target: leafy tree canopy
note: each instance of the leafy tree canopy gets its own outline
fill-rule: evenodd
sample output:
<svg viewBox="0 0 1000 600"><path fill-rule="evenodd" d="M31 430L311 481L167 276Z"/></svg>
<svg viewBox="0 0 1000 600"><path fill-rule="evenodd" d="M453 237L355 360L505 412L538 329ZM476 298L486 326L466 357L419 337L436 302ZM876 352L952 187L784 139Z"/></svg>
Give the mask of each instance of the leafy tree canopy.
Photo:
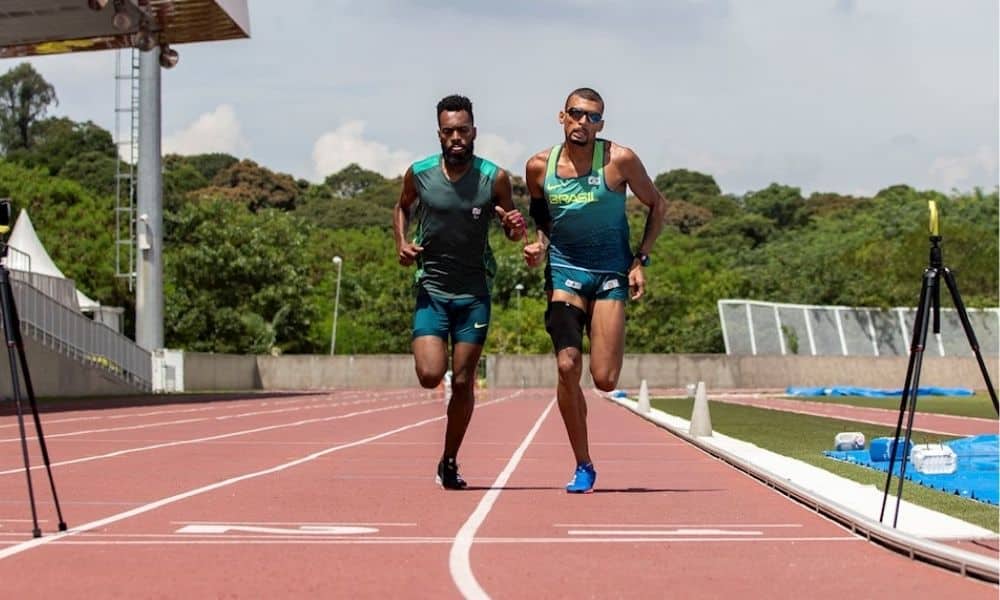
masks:
<svg viewBox="0 0 1000 600"><path fill-rule="evenodd" d="M32 144L31 130L33 125L44 116L51 105L58 103L55 89L27 62L18 65L0 76L0 144L7 152L22 148L30 148Z"/></svg>

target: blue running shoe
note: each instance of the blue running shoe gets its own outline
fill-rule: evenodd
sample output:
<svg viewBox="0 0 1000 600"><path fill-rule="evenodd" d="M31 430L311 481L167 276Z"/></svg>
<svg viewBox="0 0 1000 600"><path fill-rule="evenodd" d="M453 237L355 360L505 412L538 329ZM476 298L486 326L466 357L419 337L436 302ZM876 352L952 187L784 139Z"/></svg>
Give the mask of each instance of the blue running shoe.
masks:
<svg viewBox="0 0 1000 600"><path fill-rule="evenodd" d="M567 493L592 493L596 478L596 472L592 463L577 465L572 481L567 484L566 489Z"/></svg>

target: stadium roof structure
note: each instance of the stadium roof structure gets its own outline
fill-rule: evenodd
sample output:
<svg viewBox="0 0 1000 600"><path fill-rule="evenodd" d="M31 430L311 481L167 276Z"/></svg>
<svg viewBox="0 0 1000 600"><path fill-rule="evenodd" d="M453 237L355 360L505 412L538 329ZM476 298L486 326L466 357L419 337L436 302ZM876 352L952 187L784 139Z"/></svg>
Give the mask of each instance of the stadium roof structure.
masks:
<svg viewBox="0 0 1000 600"><path fill-rule="evenodd" d="M247 0L0 0L0 58L5 58L124 48L141 45L142 37L151 33L156 44L166 45L247 38L250 33Z"/></svg>

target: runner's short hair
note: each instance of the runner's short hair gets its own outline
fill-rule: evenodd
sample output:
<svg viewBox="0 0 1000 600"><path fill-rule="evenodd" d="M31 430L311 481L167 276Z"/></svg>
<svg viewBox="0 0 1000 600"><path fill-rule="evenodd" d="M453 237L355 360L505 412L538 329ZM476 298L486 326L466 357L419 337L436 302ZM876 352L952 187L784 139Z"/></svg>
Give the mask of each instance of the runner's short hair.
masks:
<svg viewBox="0 0 1000 600"><path fill-rule="evenodd" d="M438 102L436 114L439 118L442 112L455 112L464 111L468 112L470 118L474 123L474 119L472 103L467 97L455 94L444 97Z"/></svg>
<svg viewBox="0 0 1000 600"><path fill-rule="evenodd" d="M603 108L605 103L601 95L594 89L587 87L582 87L574 90L567 96L565 106L568 107L571 96L577 96L587 100L599 102Z"/></svg>

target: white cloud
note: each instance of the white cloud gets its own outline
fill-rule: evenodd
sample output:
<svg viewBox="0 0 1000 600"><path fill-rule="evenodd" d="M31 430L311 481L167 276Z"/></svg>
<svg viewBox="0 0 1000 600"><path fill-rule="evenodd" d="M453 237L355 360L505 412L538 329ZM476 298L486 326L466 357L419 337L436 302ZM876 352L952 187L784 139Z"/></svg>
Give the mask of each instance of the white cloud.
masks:
<svg viewBox="0 0 1000 600"><path fill-rule="evenodd" d="M997 181L998 166L998 156L997 151L986 146L980 146L974 153L958 156L939 157L934 160L930 168L929 172L935 183L944 189L958 188L963 189L985 179L991 179L993 183Z"/></svg>
<svg viewBox="0 0 1000 600"><path fill-rule="evenodd" d="M232 105L222 104L211 112L202 114L189 126L163 139L162 146L163 153L174 153L186 155L215 152L229 153L237 156L246 155L249 145L243 136L240 124Z"/></svg>
<svg viewBox="0 0 1000 600"><path fill-rule="evenodd" d="M510 141L500 136L493 134L478 134L475 143L475 154L494 162L513 175L523 175L523 169L529 155L525 150L525 146L517 142Z"/></svg>
<svg viewBox="0 0 1000 600"><path fill-rule="evenodd" d="M366 123L360 120L353 120L345 123L333 131L322 134L314 144L312 156L315 176L320 180L333 173L339 171L351 163L355 163L366 169L378 172L386 176L392 177L402 174L413 161L413 154L404 150L394 150L378 142L364 139L363 135Z"/></svg>
<svg viewBox="0 0 1000 600"><path fill-rule="evenodd" d="M507 146L514 141L532 152L552 145L563 137L555 117L568 91L579 85L594 85L608 100L605 136L637 150L652 176L669 168L686 167L714 174L725 191L739 194L778 181L813 191L877 190L899 182L922 188L963 180L960 186L996 186L997 167L987 169L973 158L981 145L997 150L998 73L997 1L853 0L735 2L731 0L625 0L623 10L599 11L598 0L511 0L503 3L397 0L309 2L309 10L292 12L281 2L254 2L254 39L185 46L180 68L163 73L164 134L182 130L202 113L225 103L237 107L244 137L253 141L254 159L269 168L313 179L355 161L388 173L401 171L408 151L417 158L437 151L432 106L444 95L456 92L473 98L480 134L477 152L520 174L524 159ZM92 53L33 59L40 72L57 87L60 103L51 114L94 120L110 130L114 117L114 53ZM541 56L584 55L588 60L560 62L560 69L523 69ZM454 26L453 36L427 36L427 30L445 22ZM342 127L349 118L368 124L361 130ZM316 39L325 40L327 52L315 53ZM487 138L486 132L502 135L507 144ZM594 47L615 48L615 52L593 52ZM803 162L787 156L814 156Z"/></svg>

